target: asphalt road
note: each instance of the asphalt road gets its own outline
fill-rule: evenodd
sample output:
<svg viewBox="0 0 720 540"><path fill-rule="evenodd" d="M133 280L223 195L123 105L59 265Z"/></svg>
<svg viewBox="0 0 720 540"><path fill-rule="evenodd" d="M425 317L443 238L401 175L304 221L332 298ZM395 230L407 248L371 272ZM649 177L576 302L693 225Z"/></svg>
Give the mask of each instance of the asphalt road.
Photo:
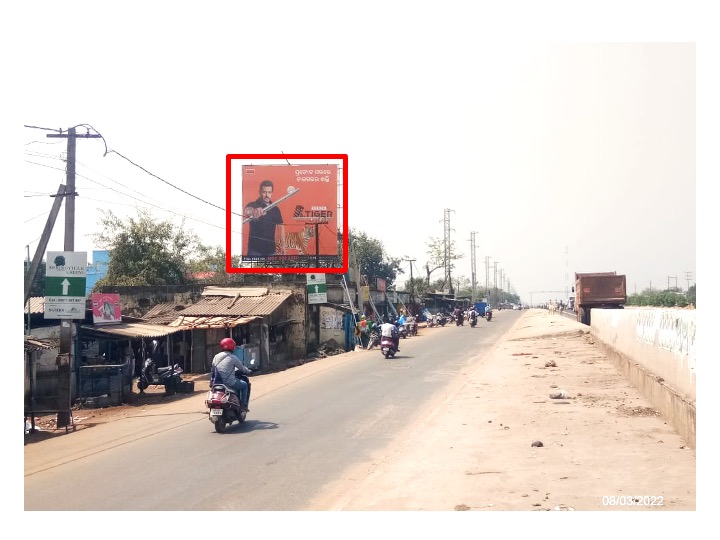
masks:
<svg viewBox="0 0 720 540"><path fill-rule="evenodd" d="M397 358L387 361L377 350L346 355L343 362L253 399L247 422L233 425L223 434L216 434L206 415L196 411L178 416L146 416L133 419L134 436L120 435L97 451L77 452L77 456L27 473L25 477L25 510L303 510L325 485L341 480L353 466L371 460L405 431L422 422L424 411L463 369L484 361L484 356L522 313L504 310L490 322L480 319L476 328L450 326L421 330L421 335L402 340Z"/></svg>

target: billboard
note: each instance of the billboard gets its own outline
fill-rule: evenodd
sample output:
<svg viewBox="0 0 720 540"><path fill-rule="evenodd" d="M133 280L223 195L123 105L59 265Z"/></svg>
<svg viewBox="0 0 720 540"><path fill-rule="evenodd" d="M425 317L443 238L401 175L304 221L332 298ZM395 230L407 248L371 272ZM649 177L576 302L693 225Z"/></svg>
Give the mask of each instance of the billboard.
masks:
<svg viewBox="0 0 720 540"><path fill-rule="evenodd" d="M93 293L91 296L91 301L93 316L93 320L94 324L109 324L122 322L120 298L119 294L113 293Z"/></svg>
<svg viewBox="0 0 720 540"><path fill-rule="evenodd" d="M291 159L319 159L314 163L295 164L243 164L240 182L241 198L235 199L235 207L231 209L231 190L237 190L238 178L231 179L231 160L236 159L261 158L269 159L281 157L276 155L254 155L228 154L227 159L227 199L228 203L227 272L318 272L322 263L324 273L347 273L347 238L343 239L342 252L338 248L338 231L339 217L347 228L347 155L281 155ZM230 247L232 215L241 216L242 224L240 246ZM232 268L232 253L239 250L242 263L252 262L252 268ZM319 162L323 158L343 161L343 181L339 183L340 165ZM342 186L343 204L339 206L338 193ZM328 266L339 260L343 266ZM338 211L343 211L343 216L338 216Z"/></svg>

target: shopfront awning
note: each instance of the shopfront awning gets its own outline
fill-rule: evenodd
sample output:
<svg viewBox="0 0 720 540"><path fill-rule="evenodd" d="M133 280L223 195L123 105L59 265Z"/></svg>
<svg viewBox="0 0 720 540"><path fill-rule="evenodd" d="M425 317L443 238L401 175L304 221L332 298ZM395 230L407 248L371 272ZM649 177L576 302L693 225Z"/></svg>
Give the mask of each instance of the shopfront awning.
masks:
<svg viewBox="0 0 720 540"><path fill-rule="evenodd" d="M254 316L200 316L180 315L172 322L168 326L186 330L199 329L214 329L229 328L250 323L255 320L262 319L262 317Z"/></svg>
<svg viewBox="0 0 720 540"><path fill-rule="evenodd" d="M124 337L132 339L162 337L186 329L181 327L172 327L168 325L155 324L136 322L125 322L116 324L100 326L101 325L84 325L80 327L86 336L95 335L102 337Z"/></svg>

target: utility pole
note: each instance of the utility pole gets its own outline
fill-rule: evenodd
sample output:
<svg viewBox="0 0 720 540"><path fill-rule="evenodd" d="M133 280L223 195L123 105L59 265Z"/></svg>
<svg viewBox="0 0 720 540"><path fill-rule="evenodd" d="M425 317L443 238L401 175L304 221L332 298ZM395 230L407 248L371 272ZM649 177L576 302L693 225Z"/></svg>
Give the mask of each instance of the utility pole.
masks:
<svg viewBox="0 0 720 540"><path fill-rule="evenodd" d="M485 256L485 295L487 300L485 301L489 301L490 296L489 285L489 276L490 262L490 258L489 256Z"/></svg>
<svg viewBox="0 0 720 540"><path fill-rule="evenodd" d="M476 248L475 239L476 231L471 231L471 236L470 240L471 246L471 287L472 285L471 302L474 304L476 296L476 254L475 250Z"/></svg>
<svg viewBox="0 0 720 540"><path fill-rule="evenodd" d="M504 281L503 275L503 271L501 268L500 273L500 292L499 290L500 298L500 303L504 302L504 284L503 279Z"/></svg>
<svg viewBox="0 0 720 540"><path fill-rule="evenodd" d="M564 277L565 287L565 295L563 299L563 302L567 302L568 297L569 299L568 285L569 281L568 274L568 248L566 245L565 250L565 273Z"/></svg>
<svg viewBox="0 0 720 540"><path fill-rule="evenodd" d="M493 283L494 297L493 304L497 303L498 296L497 287L497 269L498 261L495 261L494 264L493 279Z"/></svg>
<svg viewBox="0 0 720 540"><path fill-rule="evenodd" d="M30 295L30 291L36 275L39 266L45 253L49 239L62 203L66 190L66 186L61 184L58 189L52 208L46 222L46 224L38 244L36 251L25 278L25 302L27 305Z"/></svg>
<svg viewBox="0 0 720 540"><path fill-rule="evenodd" d="M60 319L60 331L58 365L58 400L57 427L65 427L70 423L71 397L71 382L72 366L74 362L72 351L72 337L74 323L70 320ZM76 138L101 138L100 134L77 134L75 127L71 127L66 134L47 134L47 138L67 138L67 155L65 197L66 199L65 214L64 251L74 251L75 205L75 198L77 194L75 190Z"/></svg>
<svg viewBox="0 0 720 540"><path fill-rule="evenodd" d="M444 209L444 253L445 273L444 282L449 285L450 294L454 294L451 278L451 264L449 260L449 256L451 249L451 242L450 235L451 231L450 222L450 212L455 211L450 209Z"/></svg>
<svg viewBox="0 0 720 540"><path fill-rule="evenodd" d="M408 258L403 260L410 262L410 302L412 306L414 303L414 289L413 274L413 270L412 266L416 259L410 259Z"/></svg>
<svg viewBox="0 0 720 540"><path fill-rule="evenodd" d="M675 280L675 290L677 290L677 276L668 276L668 286L667 290L670 291L670 280L673 279Z"/></svg>
<svg viewBox="0 0 720 540"><path fill-rule="evenodd" d="M692 278L692 272L688 271L686 271L685 274L685 276L687 284L687 295L689 295L690 281Z"/></svg>

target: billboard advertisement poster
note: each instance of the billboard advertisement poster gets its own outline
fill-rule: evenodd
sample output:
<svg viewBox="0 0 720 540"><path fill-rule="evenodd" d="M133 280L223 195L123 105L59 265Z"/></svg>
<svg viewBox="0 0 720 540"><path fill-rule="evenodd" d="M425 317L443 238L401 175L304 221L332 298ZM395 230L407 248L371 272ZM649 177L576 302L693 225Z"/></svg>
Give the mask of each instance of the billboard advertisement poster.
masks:
<svg viewBox="0 0 720 540"><path fill-rule="evenodd" d="M93 320L94 324L109 324L122 322L120 296L115 293L93 293L91 296L91 301L93 316Z"/></svg>
<svg viewBox="0 0 720 540"><path fill-rule="evenodd" d="M316 163L292 164L243 164L241 179L231 179L231 159L262 157L229 153L227 166L228 184L228 225L231 223L231 213L242 218L241 246L234 246L235 253L239 250L242 263L252 262L251 268L232 268L232 251L230 241L230 227L228 227L227 272L302 273L317 272L322 269L324 273L347 273L347 238L343 239L342 256L338 248L338 223L347 226L347 155L312 155L319 158ZM236 197L236 208L231 208L231 190L237 190L239 184L241 188L240 208ZM324 158L342 160L343 165L322 163L319 159ZM283 158L309 159L310 155L282 155ZM338 199L338 185L342 185L343 205ZM340 266L329 266L334 262L339 262ZM342 183L338 176L342 169ZM280 156L263 155L276 158Z"/></svg>

